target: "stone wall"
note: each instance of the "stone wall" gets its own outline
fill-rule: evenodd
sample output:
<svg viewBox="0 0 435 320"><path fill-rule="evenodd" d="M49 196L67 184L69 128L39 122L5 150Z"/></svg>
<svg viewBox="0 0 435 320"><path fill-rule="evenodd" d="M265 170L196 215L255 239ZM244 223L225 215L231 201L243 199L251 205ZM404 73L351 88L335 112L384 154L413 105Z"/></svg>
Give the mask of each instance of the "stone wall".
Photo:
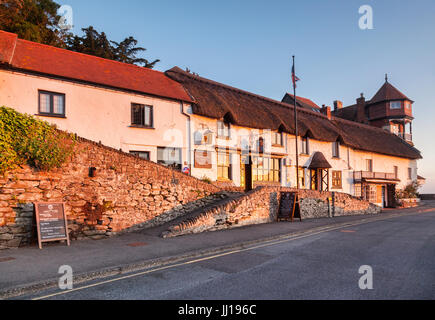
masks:
<svg viewBox="0 0 435 320"><path fill-rule="evenodd" d="M303 219L327 217L373 214L378 214L381 212L381 208L369 202L360 199L345 193L333 192L322 192L311 190L299 190L301 205L301 214ZM287 189L283 188L283 191L296 191L293 189Z"/></svg>
<svg viewBox="0 0 435 320"><path fill-rule="evenodd" d="M79 137L75 154L71 160L61 168L46 172L39 171L26 165L0 178L0 248L15 247L28 244L34 238L33 202L64 202L69 223L70 234L73 239L79 239L84 237L101 238L152 221L158 224L170 220L184 212L184 206L192 202L218 192L219 188L165 167ZM95 168L95 176L90 178L90 168Z"/></svg>
<svg viewBox="0 0 435 320"><path fill-rule="evenodd" d="M238 227L246 225L272 222L277 220L280 200L281 192L292 192L296 189L277 187L257 187L256 189L220 205L203 212L194 217L170 227L167 231L162 234L163 237L171 237L194 233L198 233L206 231L213 231L230 228ZM299 190L301 210L302 219L356 215L379 214L382 208L344 193L322 192L307 190Z"/></svg>
<svg viewBox="0 0 435 320"><path fill-rule="evenodd" d="M260 187L247 193L242 194L235 198L229 199L225 202L213 207L211 207L204 211L189 219L170 227L167 231L162 234L163 237L173 237L182 235L207 231L214 231L229 228L239 227L247 225L266 223L276 221L278 210L278 202L277 193L273 190Z"/></svg>

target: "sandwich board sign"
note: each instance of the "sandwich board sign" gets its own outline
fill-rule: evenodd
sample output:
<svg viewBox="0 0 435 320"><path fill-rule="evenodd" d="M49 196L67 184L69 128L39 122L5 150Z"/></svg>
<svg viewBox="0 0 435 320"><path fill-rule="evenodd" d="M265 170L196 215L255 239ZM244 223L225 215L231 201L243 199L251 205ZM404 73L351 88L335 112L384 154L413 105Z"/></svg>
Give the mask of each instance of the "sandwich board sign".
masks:
<svg viewBox="0 0 435 320"><path fill-rule="evenodd" d="M70 246L70 241L69 237L67 220L65 211L65 207L64 203L44 203L40 202L35 204L35 209L37 229L38 239L39 248L42 249L42 243L46 242L59 241L66 240L68 246Z"/></svg>
<svg viewBox="0 0 435 320"><path fill-rule="evenodd" d="M279 209L278 217L278 221L289 221L293 222L295 218L302 220L301 212L300 207L299 196L297 192L281 192L281 199Z"/></svg>

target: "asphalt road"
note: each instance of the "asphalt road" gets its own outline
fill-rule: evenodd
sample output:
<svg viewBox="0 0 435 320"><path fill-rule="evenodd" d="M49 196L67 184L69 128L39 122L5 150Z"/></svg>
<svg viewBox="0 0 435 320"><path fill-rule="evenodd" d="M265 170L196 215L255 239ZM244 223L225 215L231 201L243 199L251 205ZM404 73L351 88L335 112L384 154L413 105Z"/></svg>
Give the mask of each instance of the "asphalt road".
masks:
<svg viewBox="0 0 435 320"><path fill-rule="evenodd" d="M17 299L149 299L153 300L168 299L267 299L435 299L435 211L414 215L402 216L386 220L357 225L350 228L306 235L297 238L274 243L266 243L234 252L228 252L223 255L183 262L176 265L153 269L77 285L72 291L49 290L33 296L19 297ZM359 273L359 268L364 265L370 266L373 272L373 289L362 290L359 286L359 279L364 275Z"/></svg>

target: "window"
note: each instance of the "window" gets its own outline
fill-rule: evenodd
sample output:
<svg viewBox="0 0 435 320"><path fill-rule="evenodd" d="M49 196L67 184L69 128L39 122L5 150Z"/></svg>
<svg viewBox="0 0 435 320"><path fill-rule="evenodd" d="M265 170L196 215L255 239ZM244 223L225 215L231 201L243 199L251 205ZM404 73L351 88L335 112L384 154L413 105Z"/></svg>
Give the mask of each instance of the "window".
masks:
<svg viewBox="0 0 435 320"><path fill-rule="evenodd" d="M372 203L376 203L378 198L377 195L377 187L374 185L367 185L365 186L364 187L364 199Z"/></svg>
<svg viewBox="0 0 435 320"><path fill-rule="evenodd" d="M309 153L309 138L307 137L302 137L301 144L301 154L308 155Z"/></svg>
<svg viewBox="0 0 435 320"><path fill-rule="evenodd" d="M394 102L390 102L390 109L401 109L402 107L402 105L400 101L392 101Z"/></svg>
<svg viewBox="0 0 435 320"><path fill-rule="evenodd" d="M39 108L38 113L41 115L48 116L61 117L65 117L65 95L63 94L44 91L39 91Z"/></svg>
<svg viewBox="0 0 435 320"><path fill-rule="evenodd" d="M305 188L305 169L301 167L298 168L299 180L299 185L301 188Z"/></svg>
<svg viewBox="0 0 435 320"><path fill-rule="evenodd" d="M372 159L366 159L366 171L371 172L373 172L373 163Z"/></svg>
<svg viewBox="0 0 435 320"><path fill-rule="evenodd" d="M398 179L398 167L396 166L394 166L394 171L395 179Z"/></svg>
<svg viewBox="0 0 435 320"><path fill-rule="evenodd" d="M132 103L131 108L131 120L132 126L144 127L151 128L153 127L153 107L151 106L144 105Z"/></svg>
<svg viewBox="0 0 435 320"><path fill-rule="evenodd" d="M341 142L337 141L332 144L332 156L335 158L339 158L340 156L340 143Z"/></svg>
<svg viewBox="0 0 435 320"><path fill-rule="evenodd" d="M261 136L258 141L258 150L257 148L258 153L262 154L263 152L264 154L264 140Z"/></svg>
<svg viewBox="0 0 435 320"><path fill-rule="evenodd" d="M163 147L158 147L157 152L157 163L161 164L168 167L179 170L181 170L182 166L181 155L181 149L179 148Z"/></svg>
<svg viewBox="0 0 435 320"><path fill-rule="evenodd" d="M217 134L219 138L223 138L228 139L230 138L230 124L226 122L222 121L218 121L217 126L218 124L218 130Z"/></svg>
<svg viewBox="0 0 435 320"><path fill-rule="evenodd" d="M150 152L146 151L130 151L130 154L134 155L146 160L150 160Z"/></svg>
<svg viewBox="0 0 435 320"><path fill-rule="evenodd" d="M412 178L412 168L408 168L408 179L411 180Z"/></svg>
<svg viewBox="0 0 435 320"><path fill-rule="evenodd" d="M342 187L342 171L332 171L332 188L337 189L341 189Z"/></svg>
<svg viewBox="0 0 435 320"><path fill-rule="evenodd" d="M276 146L280 146L284 145L282 143L282 133L278 132L272 132L272 145Z"/></svg>
<svg viewBox="0 0 435 320"><path fill-rule="evenodd" d="M280 159L274 158L253 157L253 166L252 164L253 172L253 182L265 182L280 183Z"/></svg>
<svg viewBox="0 0 435 320"><path fill-rule="evenodd" d="M407 109L411 109L412 104L410 104L412 103L408 101L406 102L405 103L405 108Z"/></svg>
<svg viewBox="0 0 435 320"><path fill-rule="evenodd" d="M218 180L231 180L231 169L230 158L230 154L226 152L218 152L217 155L218 175Z"/></svg>

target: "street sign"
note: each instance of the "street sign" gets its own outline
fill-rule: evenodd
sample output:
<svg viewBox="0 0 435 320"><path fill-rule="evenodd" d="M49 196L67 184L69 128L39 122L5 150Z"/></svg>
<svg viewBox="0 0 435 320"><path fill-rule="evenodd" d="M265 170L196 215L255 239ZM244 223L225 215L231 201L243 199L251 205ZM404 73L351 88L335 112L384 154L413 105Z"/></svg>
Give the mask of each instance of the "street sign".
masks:
<svg viewBox="0 0 435 320"><path fill-rule="evenodd" d="M42 243L47 242L66 240L68 247L70 244L69 235L64 203L35 203L35 209L37 229L38 239L39 248L42 249Z"/></svg>

